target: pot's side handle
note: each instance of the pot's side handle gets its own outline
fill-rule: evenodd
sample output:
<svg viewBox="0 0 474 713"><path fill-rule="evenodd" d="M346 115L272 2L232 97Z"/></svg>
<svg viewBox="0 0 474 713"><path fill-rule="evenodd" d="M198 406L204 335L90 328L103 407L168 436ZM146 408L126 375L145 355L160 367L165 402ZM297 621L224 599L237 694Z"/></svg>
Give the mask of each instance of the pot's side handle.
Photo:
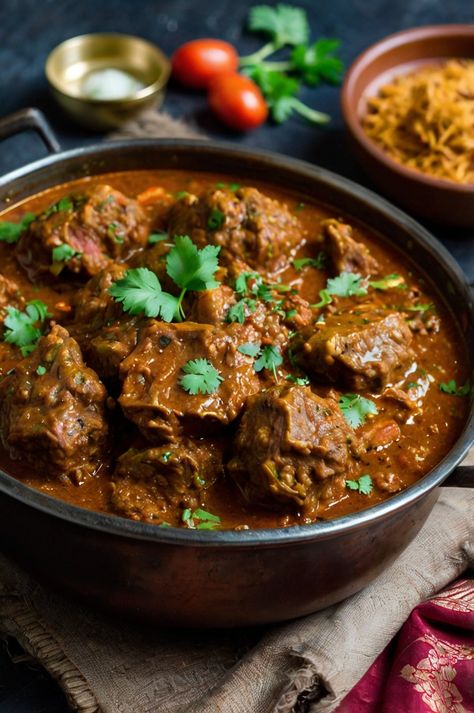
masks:
<svg viewBox="0 0 474 713"><path fill-rule="evenodd" d="M474 466L465 465L467 466L459 466L453 470L446 480L441 484L442 486L455 487L474 488Z"/></svg>
<svg viewBox="0 0 474 713"><path fill-rule="evenodd" d="M0 140L7 138L17 133L28 130L34 130L40 137L50 153L56 153L62 150L60 145L51 127L42 112L35 108L25 108L0 119Z"/></svg>

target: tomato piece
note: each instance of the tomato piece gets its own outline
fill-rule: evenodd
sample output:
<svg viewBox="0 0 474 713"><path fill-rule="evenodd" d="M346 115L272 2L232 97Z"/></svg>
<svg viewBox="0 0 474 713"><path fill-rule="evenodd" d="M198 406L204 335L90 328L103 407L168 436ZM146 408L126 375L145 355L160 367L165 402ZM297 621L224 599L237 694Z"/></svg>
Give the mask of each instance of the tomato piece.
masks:
<svg viewBox="0 0 474 713"><path fill-rule="evenodd" d="M208 87L211 80L222 73L236 72L239 62L238 54L232 45L222 40L208 38L195 40L184 44L176 50L172 57L172 67L173 75L178 81L187 86L198 89Z"/></svg>
<svg viewBox="0 0 474 713"><path fill-rule="evenodd" d="M242 131L254 129L264 123L268 115L268 107L259 87L249 78L236 73L221 75L212 80L209 88L208 99L209 104L214 113L229 127Z"/></svg>

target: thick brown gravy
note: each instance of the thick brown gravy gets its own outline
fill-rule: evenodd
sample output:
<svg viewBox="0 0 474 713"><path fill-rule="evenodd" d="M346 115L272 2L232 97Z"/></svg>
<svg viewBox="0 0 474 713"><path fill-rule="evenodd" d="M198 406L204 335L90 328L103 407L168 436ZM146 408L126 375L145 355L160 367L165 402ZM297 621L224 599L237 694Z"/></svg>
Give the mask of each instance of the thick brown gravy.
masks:
<svg viewBox="0 0 474 713"><path fill-rule="evenodd" d="M408 487L433 468L449 449L458 436L466 418L468 399L444 393L439 388L440 383L452 380L463 385L467 378L465 349L457 324L440 297L409 260L367 228L353 223L353 238L366 244L381 266L381 273L385 275L396 273L402 275L406 284L419 290L419 303L432 303L440 323L439 331L426 334L414 333L413 348L417 357L400 388L418 380L422 383L417 413L399 421L400 404L383 399L379 393L366 394L380 409L374 420L398 419L401 436L387 445L374 448L363 456L357 466L356 476L368 473L376 484L378 474L395 472L403 487ZM160 185L173 194L183 191L197 194L219 182L232 182L232 177L202 173L190 176L183 172L159 171L136 171L87 178L43 192L4 212L1 220L16 221L27 211L38 213L63 196L92 184L107 183L133 198L149 187ZM43 474L35 474L18 461L12 462L4 450L0 455L0 467L28 485L52 496L91 510L110 512L110 479L113 467L108 461L104 462L95 476L78 486L47 479ZM297 511L279 512L246 503L230 478L226 477L212 487L206 501L206 509L220 516L224 528L247 526L251 528L266 528L302 523ZM14 246L0 242L0 273L17 281L26 300L41 299L47 304L55 320L64 321L63 302L68 303L78 284L73 279L52 285L30 283L15 257ZM238 178L243 185L254 185L266 194L286 203L290 210L295 212L308 233L308 245L302 248L299 255L315 255L310 241L318 236L320 220L336 216L332 211L273 188ZM373 505L391 496L388 491L375 486L370 494L364 495L349 489L318 515L320 519L335 518ZM319 293L326 285L328 274L325 270L309 269L299 272L291 267L280 275L283 283L297 285L300 295L313 304L319 300ZM15 361L0 362L0 372L4 374L15 365ZM391 308L396 308L393 292L386 292L386 298Z"/></svg>

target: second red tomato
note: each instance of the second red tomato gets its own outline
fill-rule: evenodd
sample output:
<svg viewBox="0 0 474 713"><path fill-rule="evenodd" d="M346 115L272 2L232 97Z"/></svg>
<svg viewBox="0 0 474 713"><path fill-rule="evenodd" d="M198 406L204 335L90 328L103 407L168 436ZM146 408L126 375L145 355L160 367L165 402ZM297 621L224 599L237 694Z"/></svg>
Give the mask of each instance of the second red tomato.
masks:
<svg viewBox="0 0 474 713"><path fill-rule="evenodd" d="M268 115L268 107L258 86L250 78L236 74L224 74L217 77L212 80L209 87L208 100L213 111L225 124L232 128L242 131L254 129L264 123Z"/></svg>

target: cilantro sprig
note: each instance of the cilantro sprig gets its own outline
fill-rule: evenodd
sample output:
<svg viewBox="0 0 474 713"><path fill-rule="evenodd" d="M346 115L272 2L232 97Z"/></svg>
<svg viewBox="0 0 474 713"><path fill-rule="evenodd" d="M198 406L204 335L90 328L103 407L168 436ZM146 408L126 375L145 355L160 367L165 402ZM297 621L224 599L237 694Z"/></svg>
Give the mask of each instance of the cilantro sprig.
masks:
<svg viewBox="0 0 474 713"><path fill-rule="evenodd" d="M327 123L330 118L327 114L311 109L298 98L301 82L313 87L323 81L332 84L340 84L343 72L343 62L337 54L340 46L340 40L320 38L311 44L309 42L310 31L307 15L304 9L279 3L276 7L268 5L259 5L250 10L248 25L250 31L266 35L270 40L256 52L250 55L240 58L240 66L259 86L268 104L273 120L280 123L286 120L293 112L301 115L311 122L317 124ZM269 56L285 47L291 47L289 58L282 61L265 61Z"/></svg>
<svg viewBox="0 0 474 713"><path fill-rule="evenodd" d="M307 267L312 267L316 269L323 269L326 263L327 257L326 253L324 251L320 251L316 258L307 257L295 259L292 263L294 267L297 271L300 271Z"/></svg>
<svg viewBox="0 0 474 713"><path fill-rule="evenodd" d="M341 395L338 402L344 418L349 425L353 428L357 428L364 423L368 415L375 415L379 412L375 403L371 400L356 394L349 393L347 394Z"/></svg>
<svg viewBox="0 0 474 713"><path fill-rule="evenodd" d="M192 395L203 394L211 394L216 392L223 378L217 369L213 366L209 360L202 358L190 360L181 368L184 374L179 380L180 386L188 393Z"/></svg>
<svg viewBox="0 0 474 713"><path fill-rule="evenodd" d="M363 474L359 479L355 480L346 480L346 487L351 490L356 491L362 495L368 495L372 492L373 488L372 477L368 474Z"/></svg>
<svg viewBox="0 0 474 713"><path fill-rule="evenodd" d="M45 303L40 300L34 300L27 303L24 312L12 306L6 306L6 316L4 322L4 328L3 340L8 343L18 346L23 356L26 356L34 350L40 337L42 336L44 323L47 318L51 316Z"/></svg>
<svg viewBox="0 0 474 713"><path fill-rule="evenodd" d="M249 342L241 345L238 347L238 351L245 355L249 356L256 359L254 366L254 371L258 373L266 369L272 371L276 381L277 379L277 368L284 362L279 347L275 345L267 345L262 348L260 343L253 343Z"/></svg>
<svg viewBox="0 0 474 713"><path fill-rule="evenodd" d="M455 380L451 379L446 383L443 382L439 384L439 389L444 393L460 397L470 395L471 391L471 385L469 380L465 382L463 386L458 386Z"/></svg>
<svg viewBox="0 0 474 713"><path fill-rule="evenodd" d="M6 242L8 244L12 244L16 243L36 217L34 213L29 212L24 215L18 223L6 221L0 221L0 241Z"/></svg>
<svg viewBox="0 0 474 713"><path fill-rule="evenodd" d="M155 273L144 267L129 270L109 288L109 292L117 302L121 302L124 310L134 315L143 314L148 317L159 317L168 323L174 319L180 321L185 318L182 302L187 290L199 291L217 288L219 284L213 277L218 268L218 254L221 247L209 245L202 249L198 249L188 236L176 236L174 245L168 253L166 259L167 274L182 291L176 296L162 290L161 284Z"/></svg>

